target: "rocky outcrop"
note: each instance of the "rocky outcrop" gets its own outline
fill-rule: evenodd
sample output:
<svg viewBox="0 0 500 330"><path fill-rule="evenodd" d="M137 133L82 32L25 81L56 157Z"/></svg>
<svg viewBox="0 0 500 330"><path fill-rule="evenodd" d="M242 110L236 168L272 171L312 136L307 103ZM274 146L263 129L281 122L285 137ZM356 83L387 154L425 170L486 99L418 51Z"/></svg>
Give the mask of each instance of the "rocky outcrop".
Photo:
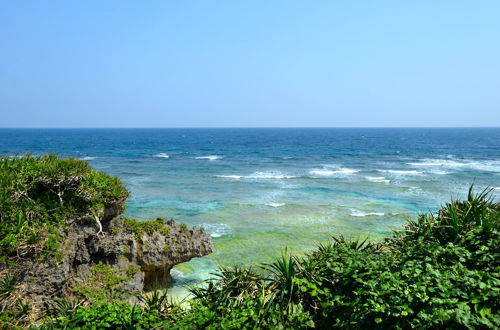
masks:
<svg viewBox="0 0 500 330"><path fill-rule="evenodd" d="M90 217L75 219L60 232L63 238L59 256L50 260L23 260L17 268L21 287L21 295L32 303L36 309L50 302L50 297L74 295L74 288L85 285L95 266L101 264L108 265L125 280L122 284L124 292L139 292L156 287L161 287L172 281L169 271L177 264L188 261L193 258L205 256L213 251L211 237L201 228L189 228L172 220L166 220L159 218L148 223L144 223L117 215L122 208L117 206L107 209L101 222L103 228L101 234L94 218Z"/></svg>

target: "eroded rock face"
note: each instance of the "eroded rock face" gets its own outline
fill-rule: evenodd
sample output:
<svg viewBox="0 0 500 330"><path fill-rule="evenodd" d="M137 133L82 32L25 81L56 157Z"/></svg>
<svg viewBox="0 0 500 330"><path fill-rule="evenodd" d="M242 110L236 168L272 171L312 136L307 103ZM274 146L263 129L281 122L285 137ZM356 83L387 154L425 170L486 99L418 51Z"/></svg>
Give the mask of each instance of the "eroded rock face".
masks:
<svg viewBox="0 0 500 330"><path fill-rule="evenodd" d="M92 218L82 218L75 220L66 228L62 232L64 239L62 250L63 254L60 258L49 261L26 260L18 266L21 288L21 294L32 303L35 308L40 308L50 302L50 297L72 294L72 288L85 283L93 267L101 262L110 266L119 273L127 276L127 280L124 284L124 290L130 292L138 292L156 287L161 287L172 281L169 271L177 264L188 261L193 258L205 256L213 251L213 246L211 238L202 228L195 227L190 229L172 220L154 220L161 224L162 230L155 229L148 232L137 233L126 226L124 218L118 216L119 208L115 208L116 211L107 210L106 216L102 223L104 232L98 236L98 227Z"/></svg>
<svg viewBox="0 0 500 330"><path fill-rule="evenodd" d="M171 281L170 270L174 265L188 261L193 258L205 256L213 251L212 238L201 228L188 228L171 220L164 221L163 226L168 226L170 232L166 235L157 230L150 233L143 233L139 238L135 232L125 229L123 218L116 218L110 222L104 236L99 239L93 239L92 234L85 236L87 241L82 248L76 251L75 261L79 264L75 268L84 267L101 262L115 266L122 270L126 270L132 267L139 267L141 271L133 285L138 290L148 289L156 286L161 287Z"/></svg>

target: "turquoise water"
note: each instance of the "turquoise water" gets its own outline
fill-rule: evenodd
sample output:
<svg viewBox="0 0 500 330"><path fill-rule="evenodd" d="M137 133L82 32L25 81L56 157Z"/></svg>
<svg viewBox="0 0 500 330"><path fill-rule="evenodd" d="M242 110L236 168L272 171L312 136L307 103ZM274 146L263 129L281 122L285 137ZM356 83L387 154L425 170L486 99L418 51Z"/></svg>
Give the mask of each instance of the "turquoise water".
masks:
<svg viewBox="0 0 500 330"><path fill-rule="evenodd" d="M481 187L492 186L497 193L500 188L500 128L481 129L108 129L78 129L50 130L0 129L0 153L4 155L53 153L87 160L95 168L120 177L131 192L126 214L143 220L162 215L195 226L203 226L214 238L216 253L176 267L173 274L179 283L192 283L208 277L218 264L257 263L269 261L285 247L295 253L304 253L334 235L367 236L376 239L384 236L418 213L433 210L452 197L462 197L471 183Z"/></svg>

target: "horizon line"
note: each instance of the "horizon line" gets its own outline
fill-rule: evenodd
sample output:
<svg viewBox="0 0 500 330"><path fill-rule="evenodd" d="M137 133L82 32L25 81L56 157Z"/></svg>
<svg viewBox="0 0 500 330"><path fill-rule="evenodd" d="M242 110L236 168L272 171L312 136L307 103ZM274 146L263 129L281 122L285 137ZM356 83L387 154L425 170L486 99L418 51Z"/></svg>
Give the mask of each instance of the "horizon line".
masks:
<svg viewBox="0 0 500 330"><path fill-rule="evenodd" d="M500 126L212 126L192 126L178 127L172 126L174 127L0 127L0 129L41 129L39 130L48 129L121 129L358 129L362 128L367 129L439 129L474 128L500 128Z"/></svg>

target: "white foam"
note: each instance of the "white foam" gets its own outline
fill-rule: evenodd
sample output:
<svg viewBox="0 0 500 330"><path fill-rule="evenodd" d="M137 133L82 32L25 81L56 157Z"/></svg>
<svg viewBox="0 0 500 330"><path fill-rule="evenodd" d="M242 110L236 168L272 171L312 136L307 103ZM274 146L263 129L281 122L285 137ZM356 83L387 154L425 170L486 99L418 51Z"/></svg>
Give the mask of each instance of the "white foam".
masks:
<svg viewBox="0 0 500 330"><path fill-rule="evenodd" d="M347 168L341 168L338 170L318 169L314 169L310 171L309 172L310 175L323 176L347 175L349 175L357 173L360 171L356 170Z"/></svg>
<svg viewBox="0 0 500 330"><path fill-rule="evenodd" d="M468 162L467 167L475 170L491 172L495 172L500 173L500 161L472 161Z"/></svg>
<svg viewBox="0 0 500 330"><path fill-rule="evenodd" d="M240 179L244 176L234 175L215 175L215 177L221 178L236 179Z"/></svg>
<svg viewBox="0 0 500 330"><path fill-rule="evenodd" d="M421 193L422 191L423 190L419 187L412 186L407 188L408 190L408 192L415 193Z"/></svg>
<svg viewBox="0 0 500 330"><path fill-rule="evenodd" d="M89 160L93 160L97 158L97 157L86 156L79 159L84 160L86 161Z"/></svg>
<svg viewBox="0 0 500 330"><path fill-rule="evenodd" d="M371 182L382 183L390 183L390 180L382 176L380 177L365 176L366 179Z"/></svg>
<svg viewBox="0 0 500 330"><path fill-rule="evenodd" d="M376 216L384 216L385 214L386 213L378 212L368 212L366 213L359 210L354 209L350 209L351 211L350 215L356 217Z"/></svg>
<svg viewBox="0 0 500 330"><path fill-rule="evenodd" d="M272 172L256 172L251 175L247 176L247 178L254 179L288 179L295 178L295 176L287 175L280 172L276 172L270 171Z"/></svg>
<svg viewBox="0 0 500 330"><path fill-rule="evenodd" d="M165 153L159 153L153 156L156 157L161 158L165 158L167 159L171 157L167 154Z"/></svg>
<svg viewBox="0 0 500 330"><path fill-rule="evenodd" d="M215 238L220 237L227 235L231 233L230 227L226 224L222 223L218 223L210 224L204 223L200 226L202 227L213 237Z"/></svg>
<svg viewBox="0 0 500 330"><path fill-rule="evenodd" d="M283 203L269 203L265 204L265 205L276 208L279 207L285 206L287 204Z"/></svg>
<svg viewBox="0 0 500 330"><path fill-rule="evenodd" d="M457 168L465 168L482 171L493 172L500 172L500 161L496 160L486 160L482 161L472 160L460 160L460 161L445 159L423 159L418 162L410 162L406 164L411 166L428 167L434 167Z"/></svg>
<svg viewBox="0 0 500 330"><path fill-rule="evenodd" d="M314 175L325 176L329 176L334 175L336 171L331 170L327 170L316 169L309 171L309 174Z"/></svg>
<svg viewBox="0 0 500 330"><path fill-rule="evenodd" d="M500 187L494 187L493 190L500 190Z"/></svg>
<svg viewBox="0 0 500 330"><path fill-rule="evenodd" d="M187 277L183 272L176 269L172 269L170 270L170 274L174 279L175 277L176 282L181 282L186 279L187 279Z"/></svg>
<svg viewBox="0 0 500 330"><path fill-rule="evenodd" d="M213 155L210 155L206 156L199 156L194 158L197 159L205 159L210 161L214 161L222 158L221 156Z"/></svg>
<svg viewBox="0 0 500 330"><path fill-rule="evenodd" d="M434 166L453 167L458 167L465 166L468 164L454 161L446 160L425 160L427 161L417 162L411 162L407 163L407 165L416 166Z"/></svg>
<svg viewBox="0 0 500 330"><path fill-rule="evenodd" d="M250 175L243 176L241 175L216 175L216 177L234 179L288 179L295 178L295 176L287 175L280 172L271 171L269 172L256 172Z"/></svg>
<svg viewBox="0 0 500 330"><path fill-rule="evenodd" d="M385 173L388 173L402 175L418 175L422 174L422 172L414 170L377 170L377 171Z"/></svg>
<svg viewBox="0 0 500 330"><path fill-rule="evenodd" d="M430 171L429 173L439 175L445 175L450 173L450 172L439 170L432 170L434 171Z"/></svg>

